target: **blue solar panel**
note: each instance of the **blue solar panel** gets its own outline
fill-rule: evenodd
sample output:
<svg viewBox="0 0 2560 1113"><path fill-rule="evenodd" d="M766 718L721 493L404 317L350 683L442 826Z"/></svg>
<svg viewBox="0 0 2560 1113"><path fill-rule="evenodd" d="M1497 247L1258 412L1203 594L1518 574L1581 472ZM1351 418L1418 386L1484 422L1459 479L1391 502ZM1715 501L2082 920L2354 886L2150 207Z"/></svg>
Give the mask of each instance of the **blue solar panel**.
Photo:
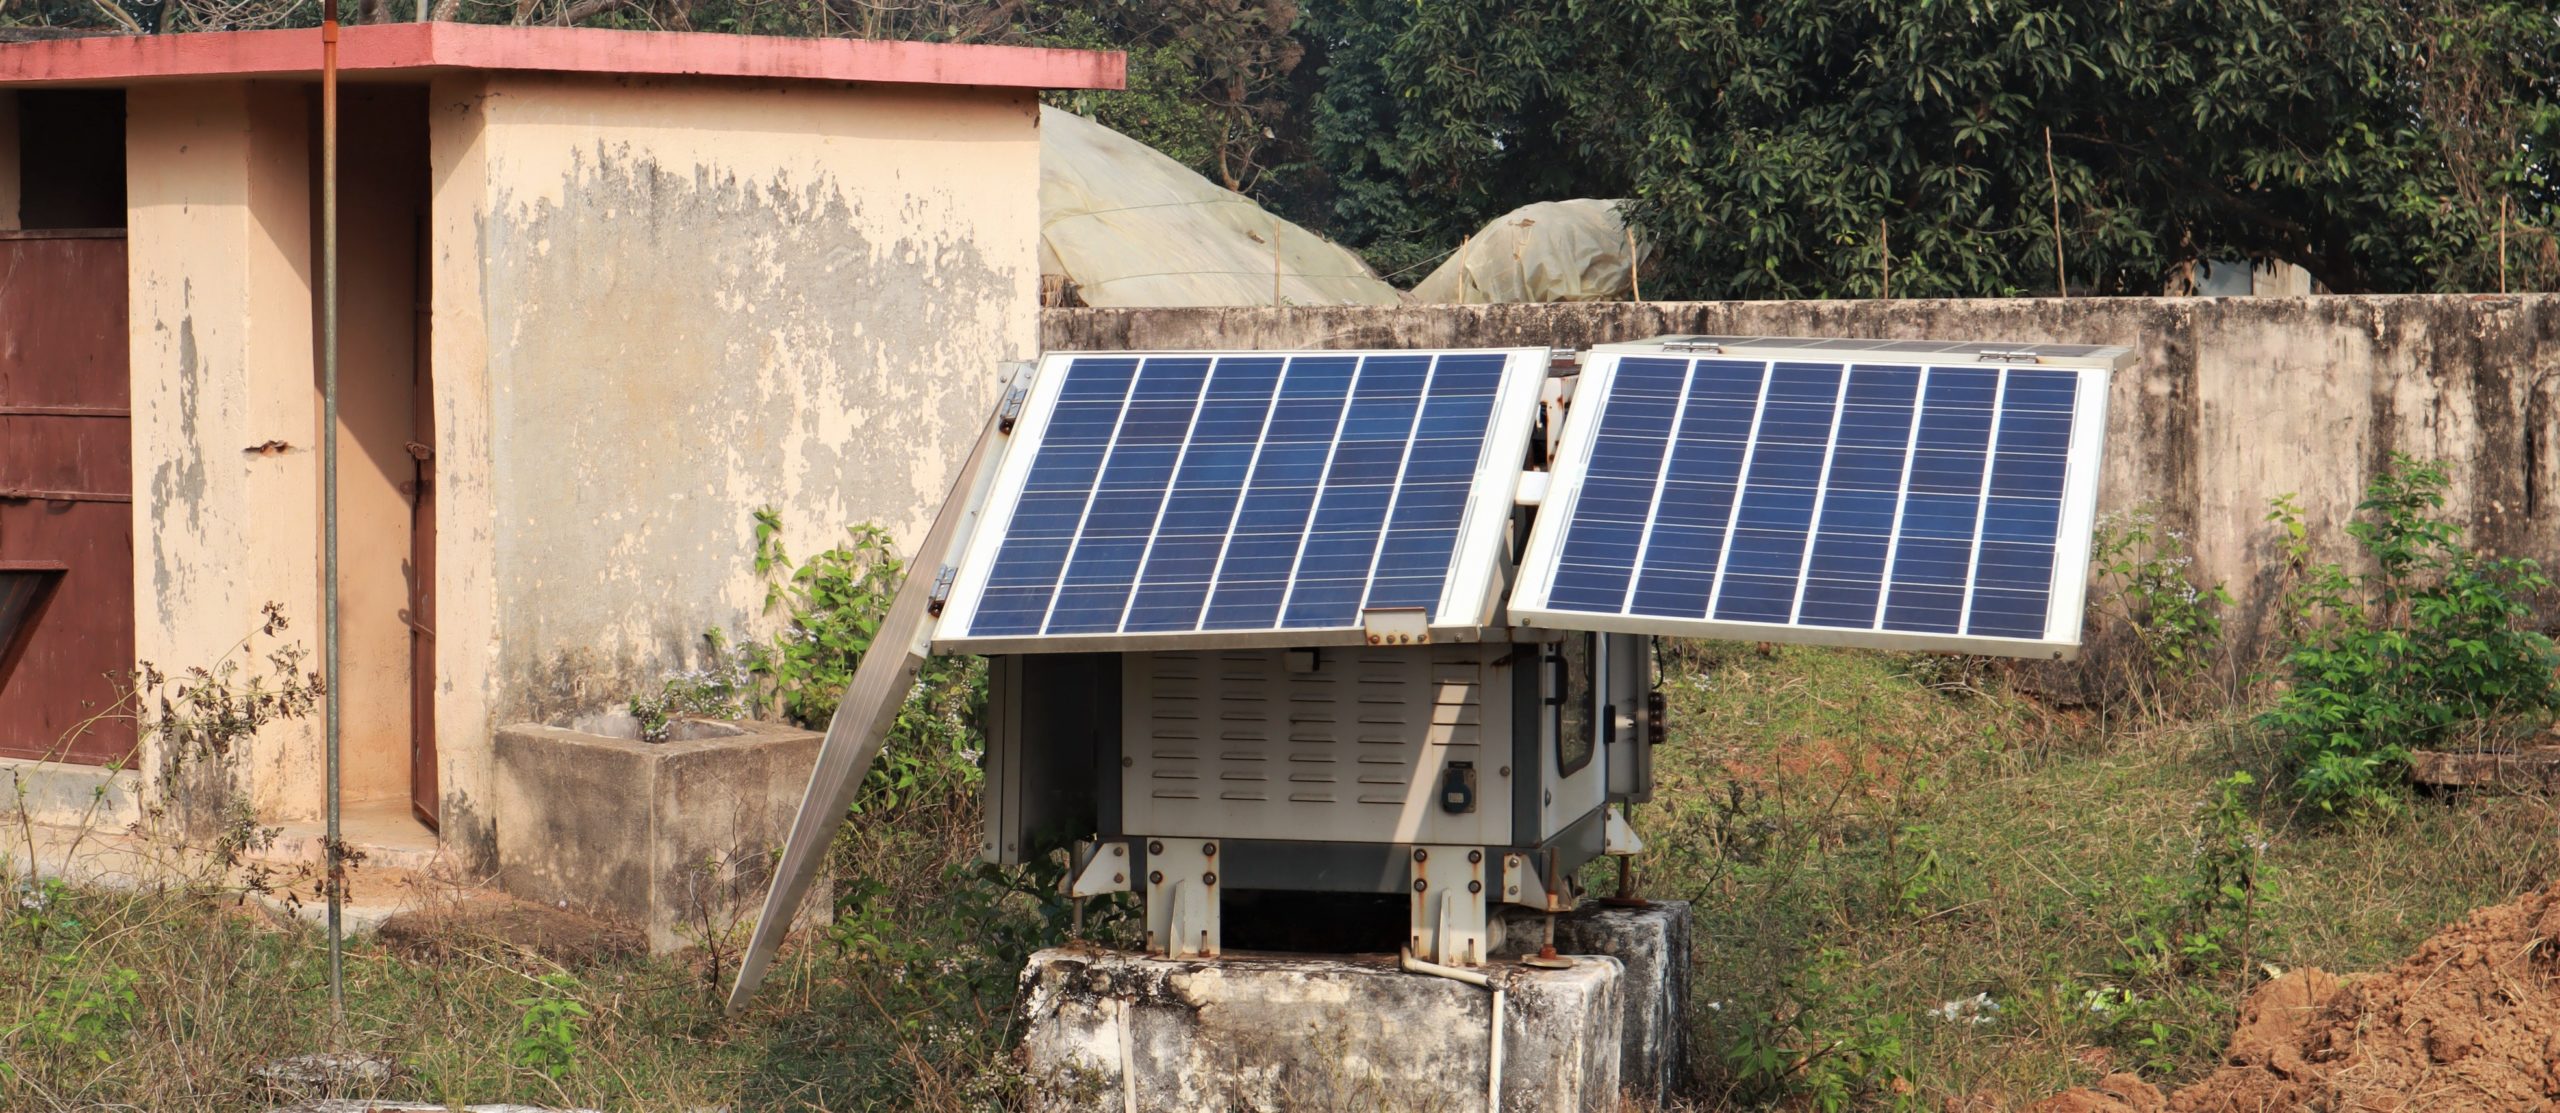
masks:
<svg viewBox="0 0 2560 1113"><path fill-rule="evenodd" d="M1493 451L1520 452L1544 353L1456 352L1082 356L1055 358L1041 371L1052 399L1044 418L1027 418L1018 434L1028 463L1012 469L1014 497L993 501L983 568L963 569L960 579L975 586L962 638L1062 638L1268 630L1358 629L1366 609L1422 608L1434 623L1461 559L1461 530L1487 490L1505 506L1517 471L1485 467ZM1519 434L1498 435L1507 417Z"/></svg>
<svg viewBox="0 0 2560 1113"><path fill-rule="evenodd" d="M2063 536L2094 502L2095 426L2075 434L2084 408L2103 405L2103 371L2049 367L1812 360L1629 354L1586 378L1573 417L1587 446L1568 444L1530 547L1512 613L1532 624L1746 635L1753 628L1790 631L1796 640L1962 646L1977 639L2076 643L2077 615L2056 616L2058 582L2085 574L2062 558L2086 553Z"/></svg>

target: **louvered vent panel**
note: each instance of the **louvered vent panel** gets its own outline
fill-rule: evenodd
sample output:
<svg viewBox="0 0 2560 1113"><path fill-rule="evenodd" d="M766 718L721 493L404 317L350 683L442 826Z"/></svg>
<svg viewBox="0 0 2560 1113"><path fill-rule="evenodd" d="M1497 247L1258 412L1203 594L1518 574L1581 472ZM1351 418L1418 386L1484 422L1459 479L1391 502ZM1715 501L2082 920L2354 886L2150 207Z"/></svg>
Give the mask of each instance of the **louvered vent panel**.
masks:
<svg viewBox="0 0 2560 1113"><path fill-rule="evenodd" d="M1402 649L1332 648L1319 651L1315 671L1293 671L1288 650L1187 651L1129 655L1125 683L1124 828L1131 834L1353 842L1503 842L1509 829L1508 721L1498 712L1489 728L1486 705L1508 709L1508 687L1488 683L1505 649L1499 646L1445 645ZM1478 784L1476 811L1454 815L1440 808L1438 793L1448 762L1473 763Z"/></svg>

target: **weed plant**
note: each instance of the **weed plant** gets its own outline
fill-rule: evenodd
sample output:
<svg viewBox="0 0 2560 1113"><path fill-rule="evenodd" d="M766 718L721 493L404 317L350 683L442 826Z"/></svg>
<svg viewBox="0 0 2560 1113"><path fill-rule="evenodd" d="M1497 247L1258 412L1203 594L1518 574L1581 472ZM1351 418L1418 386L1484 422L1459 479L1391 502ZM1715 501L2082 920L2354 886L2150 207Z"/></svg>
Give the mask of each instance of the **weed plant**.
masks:
<svg viewBox="0 0 2560 1113"><path fill-rule="evenodd" d="M2461 526L2443 513L2447 477L2441 465L2395 455L2392 465L2374 478L2347 529L2371 570L2352 574L2336 563L2313 566L2286 593L2281 607L2294 639L2285 657L2288 685L2259 721L2282 742L2294 789L2323 812L2357 815L2395 812L2404 805L2405 772L2414 750L2434 748L2497 748L2541 728L2560 707L2560 657L2549 637L2530 628L2533 597L2552 585L2532 559L2484 556L2464 544ZM2302 531L2281 502L2274 517L2297 539Z"/></svg>

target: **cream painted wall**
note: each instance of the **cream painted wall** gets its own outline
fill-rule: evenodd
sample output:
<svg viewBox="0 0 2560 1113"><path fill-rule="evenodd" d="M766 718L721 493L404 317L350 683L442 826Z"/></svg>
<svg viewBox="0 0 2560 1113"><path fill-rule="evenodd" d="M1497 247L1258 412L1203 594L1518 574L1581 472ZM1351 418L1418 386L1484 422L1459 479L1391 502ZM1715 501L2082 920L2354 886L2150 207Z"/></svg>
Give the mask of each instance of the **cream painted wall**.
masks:
<svg viewBox="0 0 2560 1113"><path fill-rule="evenodd" d="M280 602L294 625L288 635L318 656L319 620L310 286L307 274L310 217L303 98L297 89L235 83L138 87L128 95L127 162L136 562L137 656L170 671L217 662L260 625L262 604ZM307 818L320 810L318 724L307 722L270 729L239 765L234 783L269 820ZM273 453L252 450L271 441L289 446ZM146 748L146 765L164 757Z"/></svg>
<svg viewBox="0 0 2560 1113"><path fill-rule="evenodd" d="M489 740L499 724L610 708L695 660L703 631L762 626L750 510L780 507L795 556L826 548L852 523L880 521L908 543L920 538L996 388L996 364L1036 348L1038 139L1031 93L493 74L440 80L432 94L435 257L433 343L442 503L439 539L439 729L448 837L475 851L489 843Z"/></svg>

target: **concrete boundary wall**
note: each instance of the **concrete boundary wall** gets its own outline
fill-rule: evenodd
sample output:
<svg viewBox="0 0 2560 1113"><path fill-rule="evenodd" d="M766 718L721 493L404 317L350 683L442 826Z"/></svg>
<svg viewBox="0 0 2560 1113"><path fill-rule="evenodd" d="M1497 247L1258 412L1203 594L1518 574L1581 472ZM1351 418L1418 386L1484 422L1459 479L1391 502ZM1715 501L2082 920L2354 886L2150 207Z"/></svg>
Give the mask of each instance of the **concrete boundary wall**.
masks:
<svg viewBox="0 0 2560 1113"><path fill-rule="evenodd" d="M1051 351L1228 348L1376 348L1545 345L1571 349L1674 332L2116 344L2134 348L2139 362L2114 379L2101 511L2148 505L2191 539L2204 579L2226 583L2240 603L2244 641L2253 643L2279 572L2275 532L2263 521L2271 496L2294 494L2326 556L2351 555L2341 525L2369 477L2394 451L2443 460L2454 478L2450 504L2482 548L2560 564L2560 325L2560 295L2412 295L2281 298L2169 298L1670 303L1248 309L1075 309L1044 312L1043 346Z"/></svg>

